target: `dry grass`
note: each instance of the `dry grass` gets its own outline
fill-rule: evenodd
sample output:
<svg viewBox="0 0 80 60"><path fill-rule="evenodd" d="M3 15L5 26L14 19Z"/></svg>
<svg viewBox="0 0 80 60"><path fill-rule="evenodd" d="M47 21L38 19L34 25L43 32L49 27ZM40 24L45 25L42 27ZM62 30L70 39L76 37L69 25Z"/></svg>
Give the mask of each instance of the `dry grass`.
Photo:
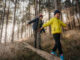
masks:
<svg viewBox="0 0 80 60"><path fill-rule="evenodd" d="M64 51L65 60L80 60L80 31L79 30L71 30L64 33L63 34L61 39L61 43L62 43L63 51ZM44 37L44 39L45 41L41 42L45 44L42 44L45 51L49 52L49 54L52 48L53 48L55 42L54 42L54 40L52 39L52 37L50 37L50 35L47 36L47 37ZM45 39L46 39L46 40ZM46 41L46 42L45 42ZM58 53L58 52L57 52Z"/></svg>
<svg viewBox="0 0 80 60"><path fill-rule="evenodd" d="M35 53L26 48L24 48L24 47L21 43L23 42L19 43L17 42L13 44L7 44L6 46L2 44L0 46L0 60L46 60L44 59ZM76 30L78 31L74 30L69 30L71 31L68 31L64 33L63 33L62 37L63 36L61 40L62 45L64 53L65 60L80 60L80 56L79 58L80 54L80 31ZM45 34L43 34L42 37L42 44L41 44L43 48L43 50L49 52L49 54L51 50L53 47L55 42L54 41L52 35L50 35L47 33ZM33 37L28 40L25 40L25 42L27 42L32 45L33 45L33 41L34 41Z"/></svg>
<svg viewBox="0 0 80 60"><path fill-rule="evenodd" d="M6 46L2 44L0 46L0 60L46 60L44 59L35 53L30 50L26 48L20 43L15 43L13 44L7 44Z"/></svg>

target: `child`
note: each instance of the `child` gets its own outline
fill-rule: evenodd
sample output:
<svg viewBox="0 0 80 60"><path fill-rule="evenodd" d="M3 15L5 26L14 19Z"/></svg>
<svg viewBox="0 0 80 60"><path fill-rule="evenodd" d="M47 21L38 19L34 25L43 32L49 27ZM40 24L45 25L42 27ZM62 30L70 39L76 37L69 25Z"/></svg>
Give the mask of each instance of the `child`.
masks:
<svg viewBox="0 0 80 60"><path fill-rule="evenodd" d="M66 27L66 23L65 25L60 19L60 15L62 13L58 10L55 10L54 15L54 17L50 19L47 23L43 24L43 27L42 25L41 29L48 26L51 26L51 32L53 35L53 37L55 41L55 45L53 49L52 50L51 54L56 55L57 55L56 52L57 48L58 49L60 56L61 60L64 60L62 48L60 41L60 37L62 30L62 26L65 27Z"/></svg>
<svg viewBox="0 0 80 60"><path fill-rule="evenodd" d="M46 31L44 29L44 28L40 30L42 31L38 32L37 30L42 27L43 23L42 18L43 20L43 15L38 15L40 16L36 18L30 21L29 21L27 25L29 25L33 23L33 27L34 37L35 41L34 39L34 47L37 48L42 49L41 46L41 33Z"/></svg>

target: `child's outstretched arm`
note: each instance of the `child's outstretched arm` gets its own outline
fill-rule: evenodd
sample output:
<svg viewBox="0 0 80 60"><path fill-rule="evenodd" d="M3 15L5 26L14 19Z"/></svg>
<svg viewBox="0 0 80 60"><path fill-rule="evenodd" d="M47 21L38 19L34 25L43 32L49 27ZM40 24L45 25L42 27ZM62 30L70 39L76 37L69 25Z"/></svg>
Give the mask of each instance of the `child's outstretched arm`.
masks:
<svg viewBox="0 0 80 60"><path fill-rule="evenodd" d="M67 27L67 25L61 21L60 20L60 24L64 27Z"/></svg>
<svg viewBox="0 0 80 60"><path fill-rule="evenodd" d="M63 26L65 30L68 30L68 28L67 24L66 24L61 21L60 22L62 26Z"/></svg>
<svg viewBox="0 0 80 60"><path fill-rule="evenodd" d="M53 20L54 19L50 19L48 22L44 23L42 27L43 27L43 28L48 26L52 24Z"/></svg>
<svg viewBox="0 0 80 60"><path fill-rule="evenodd" d="M44 23L40 29L39 30L39 31L43 29L43 28L48 26L52 24L53 20L54 19L50 19L48 22Z"/></svg>

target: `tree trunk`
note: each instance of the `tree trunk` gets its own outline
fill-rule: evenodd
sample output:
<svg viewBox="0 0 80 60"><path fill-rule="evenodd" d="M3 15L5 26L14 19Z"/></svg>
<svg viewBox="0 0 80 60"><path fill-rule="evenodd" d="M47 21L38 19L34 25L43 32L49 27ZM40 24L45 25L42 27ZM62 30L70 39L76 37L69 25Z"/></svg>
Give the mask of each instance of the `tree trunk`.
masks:
<svg viewBox="0 0 80 60"><path fill-rule="evenodd" d="M9 16L9 12L10 4L10 0L9 1L8 9L7 18L6 23L5 34L5 43L6 45L7 37L7 30L8 24Z"/></svg>
<svg viewBox="0 0 80 60"><path fill-rule="evenodd" d="M39 14L39 4L36 4L40 1L38 0L34 0L35 4L35 16L38 16Z"/></svg>
<svg viewBox="0 0 80 60"><path fill-rule="evenodd" d="M24 17L24 6L23 8L23 18L21 22L22 22L21 33L21 38L23 38L23 29ZM24 1L23 2L24 4Z"/></svg>
<svg viewBox="0 0 80 60"><path fill-rule="evenodd" d="M4 22L5 12L6 4L6 0L3 2L5 3L3 15L2 13L2 19L1 24L2 22L1 30L1 34L0 39L1 37L0 42L0 44L3 37L2 34L3 36L3 32Z"/></svg>
<svg viewBox="0 0 80 60"><path fill-rule="evenodd" d="M2 38L1 40L2 36L2 17L3 17L1 13L1 19L0 24L1 22L0 27L0 44L1 42Z"/></svg>
<svg viewBox="0 0 80 60"><path fill-rule="evenodd" d="M50 16L50 4L48 10L49 19L49 21L51 17ZM49 26L49 32L51 35L51 26ZM50 3L50 1L51 0L48 0L49 5Z"/></svg>
<svg viewBox="0 0 80 60"><path fill-rule="evenodd" d="M38 16L39 14L39 10L40 12L39 7L39 0L34 0L35 2L35 16ZM39 39L38 39L37 35L39 35L41 34L37 32L34 34L38 34L36 35L35 40L37 40L37 42L33 44L37 44L36 47L39 48L40 48L38 43L41 43L39 41L41 40ZM39 21L38 24L39 26ZM37 28L38 28L38 27L37 26Z"/></svg>
<svg viewBox="0 0 80 60"><path fill-rule="evenodd" d="M80 10L79 9L79 0L76 0L77 8L77 14L78 14ZM77 17L79 25L79 30L80 28L80 19ZM80 17L80 14L79 15Z"/></svg>
<svg viewBox="0 0 80 60"><path fill-rule="evenodd" d="M57 0L54 0L55 10L58 9L57 2Z"/></svg>
<svg viewBox="0 0 80 60"><path fill-rule="evenodd" d="M15 0L15 4L14 15L13 27L12 30L12 37L11 41L13 44L14 40L14 33L15 23L16 19L15 21L16 13L16 6L17 0Z"/></svg>
<svg viewBox="0 0 80 60"><path fill-rule="evenodd" d="M29 3L29 20L31 20L30 17L31 19L30 14L30 0ZM29 31L28 29L29 33L29 38L31 34L30 35L31 31L30 27L31 29L31 27L32 26L28 27Z"/></svg>

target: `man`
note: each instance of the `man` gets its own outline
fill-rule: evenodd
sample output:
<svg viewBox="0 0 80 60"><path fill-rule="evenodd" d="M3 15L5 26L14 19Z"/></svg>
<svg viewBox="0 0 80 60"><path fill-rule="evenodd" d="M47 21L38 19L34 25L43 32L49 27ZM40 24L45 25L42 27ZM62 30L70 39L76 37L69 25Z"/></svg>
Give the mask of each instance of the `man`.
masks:
<svg viewBox="0 0 80 60"><path fill-rule="evenodd" d="M42 18L43 20L43 15L39 15L39 17L32 20L33 21L28 22L28 26L29 25L33 23L33 28L35 41L34 39L34 47L37 48L41 49L41 33L46 31L43 29L45 28L41 29L40 33L38 30L39 29L42 27L43 23Z"/></svg>
<svg viewBox="0 0 80 60"><path fill-rule="evenodd" d="M55 45L53 49L52 50L51 54L56 55L57 55L56 50L58 49L60 56L61 60L64 60L62 48L60 41L60 36L62 31L62 27L66 27L66 23L65 25L60 19L60 14L62 13L58 10L55 10L54 15L54 17L50 19L47 23L43 24L44 25L40 28L43 29L44 27L51 26L51 31L53 35L55 41Z"/></svg>

